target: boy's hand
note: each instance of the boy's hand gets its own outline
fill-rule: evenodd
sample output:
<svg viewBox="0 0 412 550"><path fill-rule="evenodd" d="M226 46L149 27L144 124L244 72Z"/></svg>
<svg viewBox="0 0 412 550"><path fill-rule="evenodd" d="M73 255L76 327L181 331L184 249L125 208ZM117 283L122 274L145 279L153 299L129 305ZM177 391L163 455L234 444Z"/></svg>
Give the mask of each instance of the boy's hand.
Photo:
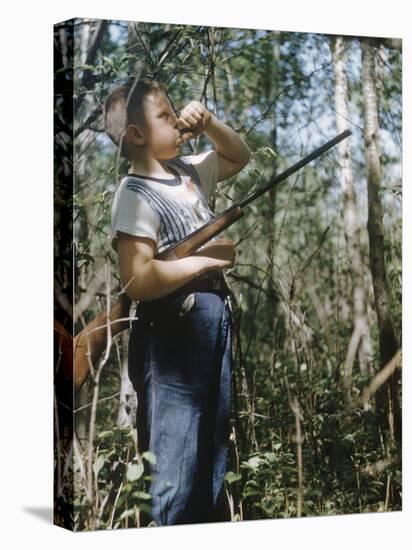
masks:
<svg viewBox="0 0 412 550"><path fill-rule="evenodd" d="M236 252L233 241L225 238L221 238L207 243L200 249L193 253L193 256L200 256L209 258L214 261L210 262L209 269L229 268L234 266L236 254Z"/></svg>
<svg viewBox="0 0 412 550"><path fill-rule="evenodd" d="M198 101L191 101L188 105L184 107L180 114L177 125L180 130L191 130L180 134L183 142L198 136L204 132L211 118L212 114Z"/></svg>

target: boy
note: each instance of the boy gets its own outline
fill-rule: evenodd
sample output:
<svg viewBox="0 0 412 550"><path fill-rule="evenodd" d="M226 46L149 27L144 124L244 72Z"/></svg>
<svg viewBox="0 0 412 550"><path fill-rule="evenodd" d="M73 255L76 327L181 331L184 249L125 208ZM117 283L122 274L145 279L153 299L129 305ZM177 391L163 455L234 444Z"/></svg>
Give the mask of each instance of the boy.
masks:
<svg viewBox="0 0 412 550"><path fill-rule="evenodd" d="M216 240L189 257L168 261L157 260L155 256L214 217L207 202L217 183L239 172L250 160L250 151L241 137L220 121L199 102L192 101L182 111L179 118L174 113L163 86L152 80L145 78L116 88L107 100L104 109L106 131L130 163L129 173L122 179L112 203L112 246L117 251L121 282L130 300L138 302L129 342L129 375L138 396L137 427L140 451L151 450L157 459L152 467L152 517L157 525L215 521L216 504L223 485L228 449L230 387L232 363L231 346L231 318L227 288L222 273L224 268L233 266L235 253L232 241ZM198 155L177 157L180 144L205 132L217 149Z"/></svg>

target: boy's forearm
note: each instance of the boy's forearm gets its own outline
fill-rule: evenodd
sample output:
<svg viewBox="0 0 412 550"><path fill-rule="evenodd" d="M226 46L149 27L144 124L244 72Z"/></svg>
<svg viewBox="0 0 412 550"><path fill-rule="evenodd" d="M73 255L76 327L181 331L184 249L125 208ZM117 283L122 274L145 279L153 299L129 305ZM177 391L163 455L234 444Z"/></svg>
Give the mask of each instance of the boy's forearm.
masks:
<svg viewBox="0 0 412 550"><path fill-rule="evenodd" d="M133 300L144 301L158 299L171 293L198 276L218 267L224 267L225 262L203 257L190 256L179 260L165 261L152 259L139 269L139 276L134 278L126 290L129 297Z"/></svg>
<svg viewBox="0 0 412 550"><path fill-rule="evenodd" d="M219 154L231 161L237 164L244 166L249 162L251 154L249 148L243 138L227 125L220 121L212 114L205 128L205 132L214 145Z"/></svg>

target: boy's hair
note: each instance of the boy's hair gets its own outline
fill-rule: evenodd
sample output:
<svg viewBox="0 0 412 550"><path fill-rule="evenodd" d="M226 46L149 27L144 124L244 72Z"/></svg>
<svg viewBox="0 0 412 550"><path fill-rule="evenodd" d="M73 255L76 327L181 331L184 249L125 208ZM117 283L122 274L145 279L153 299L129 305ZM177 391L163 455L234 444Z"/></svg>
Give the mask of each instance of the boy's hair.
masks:
<svg viewBox="0 0 412 550"><path fill-rule="evenodd" d="M165 93L166 89L164 84L156 81L147 77L138 80L131 78L124 84L115 88L106 100L103 107L105 132L120 149L121 155L125 158L130 160L130 152L125 134L128 124L139 124L144 126L145 122L142 106L144 98L150 94Z"/></svg>

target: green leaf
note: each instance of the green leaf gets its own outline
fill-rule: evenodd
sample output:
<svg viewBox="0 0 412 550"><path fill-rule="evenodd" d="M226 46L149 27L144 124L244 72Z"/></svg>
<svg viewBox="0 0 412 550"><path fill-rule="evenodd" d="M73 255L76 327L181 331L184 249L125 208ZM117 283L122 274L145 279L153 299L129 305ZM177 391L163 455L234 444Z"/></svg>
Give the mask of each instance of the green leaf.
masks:
<svg viewBox="0 0 412 550"><path fill-rule="evenodd" d="M143 503L139 503L137 506L137 508L141 511L148 513L146 514L151 514L152 510L151 506L149 504Z"/></svg>
<svg viewBox="0 0 412 550"><path fill-rule="evenodd" d="M138 480L143 474L144 470L143 464L141 463L139 464L128 464L127 471L127 480L131 482Z"/></svg>
<svg viewBox="0 0 412 550"><path fill-rule="evenodd" d="M134 517L135 513L135 512L132 508L131 510L127 510L123 511L119 518L119 521L128 517Z"/></svg>
<svg viewBox="0 0 412 550"><path fill-rule="evenodd" d="M264 455L270 463L275 463L277 461L277 457L275 453L271 452L265 452Z"/></svg>
<svg viewBox="0 0 412 550"><path fill-rule="evenodd" d="M142 454L142 458L146 459L151 465L156 465L157 462L156 457L154 453L150 451L147 451Z"/></svg>
<svg viewBox="0 0 412 550"><path fill-rule="evenodd" d="M122 496L124 495L129 496L128 493L130 493L133 487L131 483L126 483L123 485Z"/></svg>
<svg viewBox="0 0 412 550"><path fill-rule="evenodd" d="M259 487L258 483L255 480L251 479L252 480L248 480L245 485L245 490L250 488L251 487L258 489Z"/></svg>
<svg viewBox="0 0 412 550"><path fill-rule="evenodd" d="M230 484L232 484L236 482L237 481L241 480L241 474L237 474L231 471L230 471L226 473L224 479Z"/></svg>
<svg viewBox="0 0 412 550"><path fill-rule="evenodd" d="M97 438L100 440L105 438L106 437L114 435L112 434L114 433L110 430L105 430L103 431L102 431L97 434ZM90 257L91 259L95 259L91 256ZM88 256L86 253L85 256Z"/></svg>
<svg viewBox="0 0 412 550"><path fill-rule="evenodd" d="M137 491L132 494L137 498L138 498L142 500L148 500L152 498L150 494L141 491Z"/></svg>
<svg viewBox="0 0 412 550"><path fill-rule="evenodd" d="M95 477L98 477L99 472L103 466L105 461L105 456L103 455L99 455L96 459L93 466L93 470Z"/></svg>
<svg viewBox="0 0 412 550"><path fill-rule="evenodd" d="M251 457L248 461L249 466L254 470L257 470L262 463L262 459L258 456L253 456L255 457Z"/></svg>

